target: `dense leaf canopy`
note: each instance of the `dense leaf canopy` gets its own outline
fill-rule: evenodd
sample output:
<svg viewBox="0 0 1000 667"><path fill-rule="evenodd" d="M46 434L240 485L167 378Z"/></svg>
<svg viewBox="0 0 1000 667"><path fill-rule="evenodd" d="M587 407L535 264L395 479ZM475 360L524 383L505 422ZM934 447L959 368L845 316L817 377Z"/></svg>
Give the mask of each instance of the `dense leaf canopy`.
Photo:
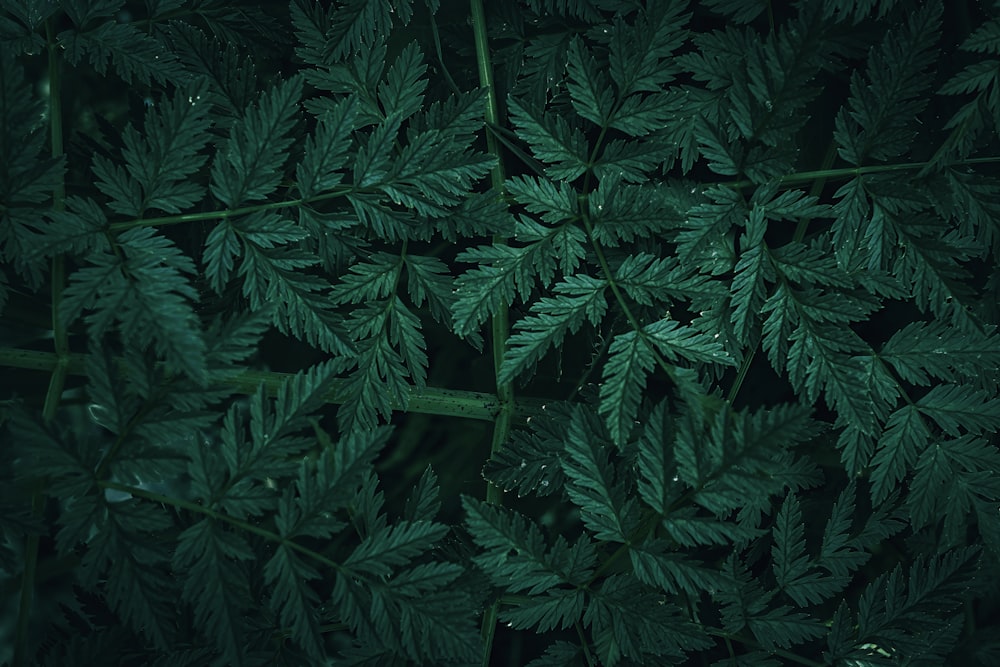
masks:
<svg viewBox="0 0 1000 667"><path fill-rule="evenodd" d="M1000 3L899 0L577 0L441 1L7 0L0 3L0 473L0 663L54 665L843 665L1000 665L1000 268Z"/></svg>

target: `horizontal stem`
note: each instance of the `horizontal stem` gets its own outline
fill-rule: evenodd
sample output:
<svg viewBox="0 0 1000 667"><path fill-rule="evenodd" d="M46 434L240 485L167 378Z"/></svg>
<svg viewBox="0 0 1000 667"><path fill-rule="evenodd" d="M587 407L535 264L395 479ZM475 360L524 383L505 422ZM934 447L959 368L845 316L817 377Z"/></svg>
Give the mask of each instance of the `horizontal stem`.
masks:
<svg viewBox="0 0 1000 667"><path fill-rule="evenodd" d="M98 486L102 488L116 491L164 505L168 505L230 524L243 530L257 535L271 542L285 545L291 549L295 550L332 569L341 570L341 566L322 554L303 546L291 539L243 520L190 501L111 481L99 481Z"/></svg>
<svg viewBox="0 0 1000 667"><path fill-rule="evenodd" d="M914 171L922 169L933 163L927 162L913 162L911 163L903 163L816 170L792 173L778 179L781 184L790 185L811 182L821 179L835 180L851 178L863 175L900 171ZM1000 162L1000 157L992 156L979 158L971 158L951 163L953 165L959 165L994 164ZM753 182L748 180L719 183L734 189L754 186Z"/></svg>
<svg viewBox="0 0 1000 667"><path fill-rule="evenodd" d="M142 218L109 224L109 230L115 233L120 233L136 227L162 226L220 219L231 217L236 217L262 211L296 207L342 197L351 192L364 192L364 189L341 187L326 193L303 199L292 199L245 206L237 209L222 209L193 213L179 214L149 218Z"/></svg>
<svg viewBox="0 0 1000 667"><path fill-rule="evenodd" d="M429 387L421 389L411 385L405 412L493 421L500 412L500 403L496 395L487 393ZM263 383L270 394L276 394L277 390L293 374L268 371L245 370L222 378L219 382L233 388L235 392L249 394L254 392ZM60 361L55 353L50 352L0 347L0 367L9 367L51 372ZM514 409L514 417L522 419L542 413L544 402L538 399L519 398ZM66 364L66 372L71 375L86 376L86 354L70 354ZM326 397L326 402L335 404L341 402L335 398L341 391L344 380L334 380L331 390ZM404 411L402 405L393 405L393 410Z"/></svg>

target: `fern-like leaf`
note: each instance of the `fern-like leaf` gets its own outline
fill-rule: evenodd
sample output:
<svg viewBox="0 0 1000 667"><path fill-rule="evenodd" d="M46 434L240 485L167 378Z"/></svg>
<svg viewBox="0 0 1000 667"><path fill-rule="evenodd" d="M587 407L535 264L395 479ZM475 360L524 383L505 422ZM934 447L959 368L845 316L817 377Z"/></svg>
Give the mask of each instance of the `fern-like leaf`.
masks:
<svg viewBox="0 0 1000 667"><path fill-rule="evenodd" d="M243 203L262 199L273 192L281 180L281 169L285 161L285 151L293 140L289 135L295 124L303 83L301 77L292 77L265 93L255 105L247 110L237 125L232 128L225 148L219 152L212 164L212 193L231 209Z"/></svg>
<svg viewBox="0 0 1000 667"><path fill-rule="evenodd" d="M197 317L191 304L197 295L185 275L195 274L194 263L166 238L158 235L152 228L136 228L123 233L118 239L124 255L92 254L92 264L72 274L70 286L65 291L60 313L66 322L72 322L86 310L92 310L85 316L91 336L99 339L115 322L120 326L124 338L136 341L140 345L153 345L165 358L171 369L186 373L199 382L205 382L205 344Z"/></svg>
<svg viewBox="0 0 1000 667"><path fill-rule="evenodd" d="M581 517L586 525L600 539L625 543L636 526L635 507L634 500L627 498L626 489L615 477L614 469L606 459L605 450L597 438L600 423L591 413L579 408L572 415L566 439L566 450L567 458L563 463L563 469L568 481L566 487L569 496L581 510Z"/></svg>

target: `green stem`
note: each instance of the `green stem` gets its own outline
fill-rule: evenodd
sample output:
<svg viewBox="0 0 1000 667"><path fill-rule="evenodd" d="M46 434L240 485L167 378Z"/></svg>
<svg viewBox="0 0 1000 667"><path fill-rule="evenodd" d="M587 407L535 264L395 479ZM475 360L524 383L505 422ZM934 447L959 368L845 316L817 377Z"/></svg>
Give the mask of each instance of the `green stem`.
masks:
<svg viewBox="0 0 1000 667"><path fill-rule="evenodd" d="M251 214L256 212L297 207L343 197L348 194L356 192L361 193L367 192L370 188L339 187L325 193L307 198L292 199L242 207L235 209L224 209L194 213L147 218L143 218L110 224L108 228L112 234L116 234L134 228L152 226L164 226L211 220L215 220Z"/></svg>
<svg viewBox="0 0 1000 667"><path fill-rule="evenodd" d="M18 615L12 666L17 667L29 664L28 651L28 642L37 566L38 561L39 537L36 533L32 533L26 538L24 556L25 562L21 580ZM32 495L32 512L36 515L40 515L43 503L43 495L39 489Z"/></svg>
<svg viewBox="0 0 1000 667"><path fill-rule="evenodd" d="M431 387L422 389L412 386L407 399L406 412L491 421L498 420L503 407L495 394ZM252 394L262 382L270 395L276 395L278 389L293 374L266 371L244 370L215 378L219 384L230 387L237 393ZM45 371L51 371L59 361L55 353L39 351L0 347L0 366ZM510 408L510 419L524 419L542 414L542 406L548 401L541 399L521 397ZM86 376L86 355L77 353L68 355L65 364L67 374L77 376ZM342 402L336 397L341 394L344 380L333 380L330 392L325 397L326 403L335 404ZM392 409L403 411L403 405L394 404Z"/></svg>
<svg viewBox="0 0 1000 667"><path fill-rule="evenodd" d="M791 185L816 181L817 179L838 180L853 178L858 176L901 171L921 170L934 165L931 161L897 164L873 165L858 167L851 167L800 172L787 175L777 180L784 185ZM1000 163L1000 156L989 156L991 157L973 158L957 161L950 164L965 166L980 164L993 164ZM719 184L736 189L758 185L750 180L724 182Z"/></svg>
<svg viewBox="0 0 1000 667"><path fill-rule="evenodd" d="M338 571L343 569L340 564L313 550L303 546L279 534L196 503L131 486L105 480L100 480L96 482L100 488L114 490L157 503L171 506L226 523L259 536L271 542L281 544L310 558L325 566Z"/></svg>
<svg viewBox="0 0 1000 667"><path fill-rule="evenodd" d="M43 406L43 419L50 422L55 418L66 380L69 353L68 336L59 314L59 310L65 279L64 257L57 255L51 259L51 315L53 327L55 355L58 361L53 366ZM28 645L39 548L39 535L33 531L25 540L24 565L22 576L12 664L16 667L28 664ZM46 21L46 28L49 87L48 106L51 154L56 159L62 158L64 153L61 102L60 60L51 22ZM65 207L65 182L59 178L52 192L52 207L54 211L62 211ZM32 496L32 512L37 518L42 514L44 507L44 482L39 480Z"/></svg>
<svg viewBox="0 0 1000 667"><path fill-rule="evenodd" d="M822 163L823 168L819 173L829 172L831 166L836 158L837 152L836 142L831 141ZM793 239L794 242L800 242L804 239L807 229L809 223L809 219L802 218L799 222L796 228ZM821 194L827 181L827 177L821 176L814 181L810 189L810 195L818 198Z"/></svg>
<svg viewBox="0 0 1000 667"><path fill-rule="evenodd" d="M626 298L616 280L601 246L593 236L593 230L588 211L584 210L580 212L586 233L602 271L615 298L631 327L651 352L657 364L675 384L679 385L674 369L662 356L656 346L651 342L638 319L632 311Z"/></svg>
<svg viewBox="0 0 1000 667"><path fill-rule="evenodd" d="M759 343L747 352L741 364L733 383L727 396L727 402L732 405L747 375L749 368L755 357Z"/></svg>
<svg viewBox="0 0 1000 667"><path fill-rule="evenodd" d="M328 192L308 198L299 198L248 206L230 210L225 209L130 220L110 224L108 228L113 235L132 228L150 226L164 226L220 219L262 211L297 207L339 198L351 193L366 193L378 189L373 186L362 188L342 186ZM878 173L923 169L934 164L930 162L911 163L830 169L793 173L778 179L781 184L789 186L814 181L818 179L837 180ZM514 153L540 175L544 172L539 162L525 153L511 141L502 135L504 128L488 121L486 136L488 151L500 157L498 141ZM704 182L705 188L715 185L737 189L757 185L749 180L721 182ZM951 164L966 165L1000 163L1000 157L984 157L957 161ZM497 106L495 98L491 96L487 101L487 109ZM499 164L493 170L503 174Z"/></svg>
<svg viewBox="0 0 1000 667"><path fill-rule="evenodd" d="M53 370L43 408L43 416L46 421L54 418L65 382L69 352L68 335L59 313L62 292L65 281L65 269L63 257L58 255L52 258L51 271L51 315L53 327L54 346L58 361ZM50 23L47 23L49 94L48 103L49 109L51 156L57 159L62 158L64 153L61 107L61 92L60 61L57 47ZM65 207L65 182L60 178L52 193L53 198L52 207L55 212L63 211Z"/></svg>
<svg viewBox="0 0 1000 667"><path fill-rule="evenodd" d="M480 85L486 92L485 121L487 126L500 126L500 117L496 88L494 83L485 13L482 0L470 0L470 7ZM500 451L509 437L515 403L512 381L496 383L497 397L500 408L496 416L491 445L491 456ZM495 372L498 377L503 360L509 333L509 303L500 303L491 321L492 345L492 354ZM489 667L498 614L498 602L494 602L484 613L481 633L483 640L483 667ZM500 197L504 191L505 175L500 148L493 133L486 132L487 151L497 159L491 171L491 183L494 191ZM502 490L492 483L487 483L486 502L495 505L502 504ZM495 236L493 242L496 246L508 243L505 237Z"/></svg>
<svg viewBox="0 0 1000 667"><path fill-rule="evenodd" d="M732 648L729 640L734 640L744 645L765 650L770 653L781 657L788 661L803 665L810 667L822 667L825 663L820 662L809 659L792 652L776 647L766 648L754 639L740 635L736 635L717 629L705 627L706 633L723 639L729 647L732 655Z"/></svg>
<svg viewBox="0 0 1000 667"><path fill-rule="evenodd" d="M435 14L431 13L429 17L429 22L436 53L441 71L450 89L457 95L461 95L462 92L452 77L448 68L445 64L441 42Z"/></svg>
<svg viewBox="0 0 1000 667"><path fill-rule="evenodd" d="M582 649L586 663L588 667L594 667L598 664L595 660L590 651L586 636L579 621L577 621L574 626L580 639Z"/></svg>

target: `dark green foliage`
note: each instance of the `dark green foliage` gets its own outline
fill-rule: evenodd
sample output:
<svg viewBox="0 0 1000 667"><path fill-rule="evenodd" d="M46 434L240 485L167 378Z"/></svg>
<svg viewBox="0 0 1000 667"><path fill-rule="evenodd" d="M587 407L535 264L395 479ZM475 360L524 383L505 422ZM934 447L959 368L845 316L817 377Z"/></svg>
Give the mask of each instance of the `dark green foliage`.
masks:
<svg viewBox="0 0 1000 667"><path fill-rule="evenodd" d="M997 665L1000 653L1000 307L1000 156L1000 6L935 1L531 0L486 3L161 0L0 1L0 468L0 663L19 665L785 665Z"/></svg>

